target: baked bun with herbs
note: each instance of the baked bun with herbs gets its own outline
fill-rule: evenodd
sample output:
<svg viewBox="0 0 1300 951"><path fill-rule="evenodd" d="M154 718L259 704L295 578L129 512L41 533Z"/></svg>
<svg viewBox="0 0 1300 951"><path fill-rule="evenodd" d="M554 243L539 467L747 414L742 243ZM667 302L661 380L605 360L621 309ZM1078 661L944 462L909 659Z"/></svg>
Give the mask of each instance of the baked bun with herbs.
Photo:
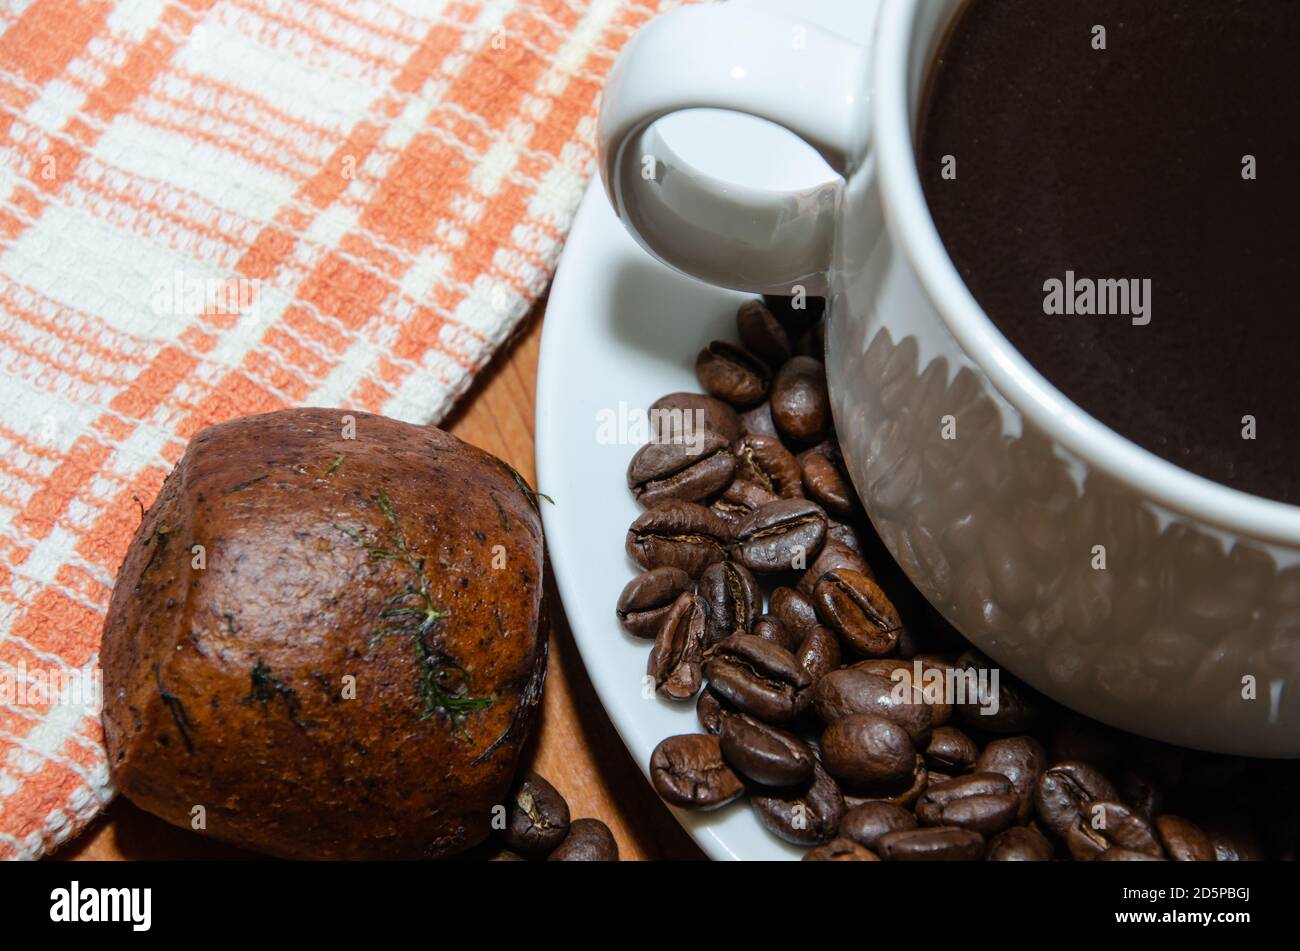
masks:
<svg viewBox="0 0 1300 951"><path fill-rule="evenodd" d="M102 652L105 687L104 727L114 785L134 803L174 824L281 857L334 859L437 858L461 852L488 837L495 807L504 804L542 691L546 662L545 555L537 496L509 465L439 430L357 412L301 408L239 419L204 430L195 437L142 520L119 573L105 624Z"/></svg>

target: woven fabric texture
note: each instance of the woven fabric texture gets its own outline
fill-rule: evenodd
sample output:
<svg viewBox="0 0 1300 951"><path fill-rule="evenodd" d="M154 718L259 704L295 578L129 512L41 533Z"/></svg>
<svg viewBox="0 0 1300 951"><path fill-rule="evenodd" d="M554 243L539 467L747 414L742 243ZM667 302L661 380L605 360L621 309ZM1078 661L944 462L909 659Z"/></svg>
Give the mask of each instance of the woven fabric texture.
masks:
<svg viewBox="0 0 1300 951"><path fill-rule="evenodd" d="M54 682L93 684L102 622L119 562L146 506L196 431L227 418L295 405L343 406L420 422L438 422L544 291L594 162L594 117L601 84L619 48L640 25L672 2L612 0L6 0L0 4L0 638L0 858L35 858L77 833L111 797L97 710L85 703L52 702Z"/></svg>

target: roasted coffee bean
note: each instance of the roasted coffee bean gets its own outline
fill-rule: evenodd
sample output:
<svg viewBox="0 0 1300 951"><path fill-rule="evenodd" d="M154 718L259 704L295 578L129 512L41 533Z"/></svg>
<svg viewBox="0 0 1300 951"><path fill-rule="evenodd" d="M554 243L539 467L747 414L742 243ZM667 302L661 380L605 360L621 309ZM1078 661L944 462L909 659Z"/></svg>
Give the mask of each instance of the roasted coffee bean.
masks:
<svg viewBox="0 0 1300 951"><path fill-rule="evenodd" d="M756 406L739 414L739 418L741 435L749 434L780 438L773 420L772 421L770 402L766 400Z"/></svg>
<svg viewBox="0 0 1300 951"><path fill-rule="evenodd" d="M728 526L733 532L736 526L753 512L770 502L776 501L779 497L767 488L754 482L743 479L734 479L710 507Z"/></svg>
<svg viewBox="0 0 1300 951"><path fill-rule="evenodd" d="M713 809L729 803L743 794L744 786L741 780L724 762L718 737L710 734L685 734L667 738L659 743L651 757L650 768L652 785L662 798L670 804L693 809Z"/></svg>
<svg viewBox="0 0 1300 951"><path fill-rule="evenodd" d="M652 639L656 637L666 615L679 595L692 589L693 581L684 571L673 567L664 567L649 570L633 578L624 588L617 605L617 614L621 623L628 632L638 637Z"/></svg>
<svg viewBox="0 0 1300 951"><path fill-rule="evenodd" d="M967 829L940 826L890 832L880 837L877 844L877 852L884 861L973 861L981 858L984 848L984 837L978 833Z"/></svg>
<svg viewBox="0 0 1300 951"><path fill-rule="evenodd" d="M503 839L506 845L517 851L526 853L549 852L564 840L570 828L570 815L567 803L554 786L538 774L530 771L524 774L517 784L509 805Z"/></svg>
<svg viewBox="0 0 1300 951"><path fill-rule="evenodd" d="M1080 762L1055 763L1040 775L1034 794L1035 811L1040 824L1064 841L1069 831L1081 821L1086 821L1086 813L1096 801L1114 801L1117 794L1112 784L1095 768Z"/></svg>
<svg viewBox="0 0 1300 951"><path fill-rule="evenodd" d="M763 302L773 315L792 336L798 336L822 320L825 309L825 299L818 297L763 295Z"/></svg>
<svg viewBox="0 0 1300 951"><path fill-rule="evenodd" d="M1113 847L1096 857L1098 861L1166 861L1163 857L1119 847Z"/></svg>
<svg viewBox="0 0 1300 951"><path fill-rule="evenodd" d="M824 360L826 355L825 336L826 328L825 321L819 321L797 337L793 351L796 355L813 357L819 360Z"/></svg>
<svg viewBox="0 0 1300 951"><path fill-rule="evenodd" d="M916 654L906 666L914 684L920 684L926 701L931 707L934 725L941 726L949 722L954 712L949 684L954 683L952 665L948 660L938 655L930 654ZM917 665L920 671L918 676Z"/></svg>
<svg viewBox="0 0 1300 951"><path fill-rule="evenodd" d="M863 550L863 541L858 529L852 525L834 518L829 518L827 532L828 544L833 543L848 549L860 555Z"/></svg>
<svg viewBox="0 0 1300 951"><path fill-rule="evenodd" d="M618 845L606 824L596 819L584 818L575 820L571 823L568 834L558 847L548 856L548 861L619 861Z"/></svg>
<svg viewBox="0 0 1300 951"><path fill-rule="evenodd" d="M810 356L795 356L780 366L771 384L770 400L772 416L779 432L786 438L803 443L815 442L825 434L831 423L829 396L827 390L825 369L821 361Z"/></svg>
<svg viewBox="0 0 1300 951"><path fill-rule="evenodd" d="M745 348L756 355L770 366L780 366L792 356L791 337L761 301L753 300L742 305L737 312L737 326L739 339Z"/></svg>
<svg viewBox="0 0 1300 951"><path fill-rule="evenodd" d="M1065 840L1072 857L1080 861L1094 859L1112 847L1163 857L1163 852L1152 826L1147 820L1122 803L1095 799L1077 818L1068 831Z"/></svg>
<svg viewBox="0 0 1300 951"><path fill-rule="evenodd" d="M912 659L919 649L919 643L915 634L905 626L900 630L894 653L901 659Z"/></svg>
<svg viewBox="0 0 1300 951"><path fill-rule="evenodd" d="M974 765L975 771L1000 773L1010 779L1020 800L1019 822L1027 822L1034 809L1034 793L1040 776L1047 765L1046 753L1041 743L1029 735L996 739L987 744Z"/></svg>
<svg viewBox="0 0 1300 951"><path fill-rule="evenodd" d="M627 535L626 548L629 555L644 568L677 567L695 579L711 564L725 560L729 531L724 523L708 509L695 503L683 502L668 502L642 513L632 524Z"/></svg>
<svg viewBox="0 0 1300 951"><path fill-rule="evenodd" d="M823 732L820 745L822 762L831 775L851 789L867 791L901 781L912 774L917 760L915 748L905 729L885 717L870 713L856 713L834 720Z"/></svg>
<svg viewBox="0 0 1300 951"><path fill-rule="evenodd" d="M699 607L678 607L677 626L656 643L649 662L662 691L688 696L703 674L714 679L695 704L703 735L684 743L717 740L716 767L732 777L727 795L690 797L727 801L749 784L762 822L794 841L822 845L809 860L848 860L985 857L992 861L1052 859L1056 854L1100 861L1243 859L1262 857L1293 858L1300 852L1300 824L1294 809L1300 770L1269 770L1238 757L1193 753L1121 733L1055 707L973 648L910 585L906 577L937 543L932 513L916 512L922 527L867 523L826 408L822 364L826 325L776 299L772 315L755 301L736 314L742 347L717 342L700 355L701 372L727 391L727 397L672 393L651 407L652 438L629 465L629 486L650 509L628 534L628 552L650 570L627 585L618 603L619 620L632 634L654 638L680 600L705 607L700 655L690 647ZM975 592L1006 614L1006 652L1048 647L1078 665L1083 647L1096 648L1111 688L1131 658L1114 645L1062 643L1060 609L1026 602L1022 571ZM807 833L804 794L819 774L861 818L857 836L848 820L833 846L824 821ZM821 542L796 584L772 591L765 616L763 584L738 558L785 583L804 530ZM970 535L968 518L944 542L996 570L1006 559ZM1139 583L1116 616L1141 625L1152 579ZM1300 580L1260 604L1300 615ZM771 512L817 510L822 520L815 527L769 518ZM969 494L969 478L940 463L936 475L954 480L954 495ZM883 718L888 736L851 728L864 716ZM813 702L828 724L823 737L809 735ZM906 345L886 347L901 368L916 362ZM795 763L812 763L813 779L790 785ZM1044 723L1058 724L1050 760L1043 750ZM1053 578L1051 560L1037 567L1029 560L1040 586ZM1166 796L1197 821L1164 814ZM1031 548L1046 556L1051 548L1039 527ZM1046 506L1048 484L1027 489ZM874 608L876 591L888 606L883 622ZM975 459L974 479L992 478ZM1073 669L1053 661L1053 678ZM960 710L949 701L965 692Z"/></svg>
<svg viewBox="0 0 1300 951"><path fill-rule="evenodd" d="M856 713L870 713L886 717L903 728L916 746L923 748L929 742L932 726L930 708L923 702L919 690L909 684L899 683L851 667L829 672L818 681L813 692L813 706L819 717L827 724Z"/></svg>
<svg viewBox="0 0 1300 951"><path fill-rule="evenodd" d="M926 747L923 754L929 767L933 770L941 770L951 773L964 773L973 769L980 754L977 744L968 736L957 728L949 726L941 726L933 729L929 743Z"/></svg>
<svg viewBox="0 0 1300 951"><path fill-rule="evenodd" d="M1038 720L1041 703L1037 696L1027 687L1011 680L1006 671L1001 671L1002 682L994 693L991 689L987 693L978 687L976 682L971 682L977 689L967 691L967 697L977 697L972 701L957 705L956 709L963 723L973 728L991 733L1016 734L1033 729Z"/></svg>
<svg viewBox="0 0 1300 951"><path fill-rule="evenodd" d="M892 680L889 696L877 696L875 708L871 712L882 714L905 728L919 751L925 750L931 741L934 724L934 706L926 702L923 690L909 680Z"/></svg>
<svg viewBox="0 0 1300 951"><path fill-rule="evenodd" d="M1157 817L1154 822L1157 835L1168 857L1175 861L1216 861L1216 855L1213 844L1203 830L1192 822L1179 816L1166 814Z"/></svg>
<svg viewBox="0 0 1300 951"><path fill-rule="evenodd" d="M797 845L819 845L835 839L846 810L843 795L835 782L819 764L814 763L812 779L794 788L753 791L751 802L759 822L771 833L779 838Z"/></svg>
<svg viewBox="0 0 1300 951"><path fill-rule="evenodd" d="M880 838L890 832L914 829L918 826L914 814L903 807L886 801L876 800L858 805L848 811L841 826L841 835L848 837L869 849L875 849Z"/></svg>
<svg viewBox="0 0 1300 951"><path fill-rule="evenodd" d="M456 860L470 862L499 862L528 861L524 856L502 844L499 837L491 837L473 848L460 854Z"/></svg>
<svg viewBox="0 0 1300 951"><path fill-rule="evenodd" d="M968 774L931 784L917 802L916 812L923 825L949 825L972 829L988 837L1016 824L1018 800L1009 780L999 774Z"/></svg>
<svg viewBox="0 0 1300 951"><path fill-rule="evenodd" d="M793 653L798 650L800 643L797 633L789 630L775 617L769 614L765 614L756 619L749 633L779 646Z"/></svg>
<svg viewBox="0 0 1300 951"><path fill-rule="evenodd" d="M883 801L908 809L912 809L931 783L930 774L923 757L917 754L913 767L910 773L896 781L873 787L868 794L857 796L862 801ZM940 777L940 780L952 777ZM855 800L854 805L860 804Z"/></svg>
<svg viewBox="0 0 1300 951"><path fill-rule="evenodd" d="M848 668L878 676L894 682L896 675L900 678L905 674L910 678L912 671L912 662L896 657L889 657L885 658L868 658L853 662Z"/></svg>
<svg viewBox="0 0 1300 951"><path fill-rule="evenodd" d="M828 725L836 720L855 713L874 712L877 691L892 689L893 684L878 676L864 672L853 667L847 667L828 673L819 680L813 692L813 708L823 723Z"/></svg>
<svg viewBox="0 0 1300 951"><path fill-rule="evenodd" d="M805 494L823 507L831 515L847 519L855 513L855 498L853 487L839 468L820 452L809 452L799 458Z"/></svg>
<svg viewBox="0 0 1300 951"><path fill-rule="evenodd" d="M1213 845L1217 861L1263 861L1266 856L1259 840L1258 835L1252 824L1244 815L1217 812L1213 815L1203 817L1200 824Z"/></svg>
<svg viewBox="0 0 1300 951"><path fill-rule="evenodd" d="M1120 800L1149 821L1164 811L1166 797L1164 788L1149 772L1145 763L1138 763L1124 767L1120 770L1115 783L1120 795Z"/></svg>
<svg viewBox="0 0 1300 951"><path fill-rule="evenodd" d="M782 586L775 589L770 596L770 612L775 616L788 628L802 636L819 624L815 609L809 600L792 588Z"/></svg>
<svg viewBox="0 0 1300 951"><path fill-rule="evenodd" d="M662 625L649 656L647 670L659 694L670 700L688 700L698 692L702 684L703 647L706 610L702 599L689 593L683 593L673 604Z"/></svg>
<svg viewBox="0 0 1300 951"><path fill-rule="evenodd" d="M709 648L732 634L748 632L762 606L762 591L752 574L745 567L726 560L709 566L699 578L699 595L706 608L704 647Z"/></svg>
<svg viewBox="0 0 1300 951"><path fill-rule="evenodd" d="M765 505L740 522L734 529L734 543L731 550L732 558L753 571L768 573L788 571L805 564L816 556L825 538L826 523L825 514L815 503L804 499L783 499Z"/></svg>
<svg viewBox="0 0 1300 951"><path fill-rule="evenodd" d="M843 838L836 838L825 845L811 850L804 855L803 861L880 861L879 857L869 850L858 844L851 839Z"/></svg>
<svg viewBox="0 0 1300 951"><path fill-rule="evenodd" d="M915 811L921 823L927 825L957 826L978 832L987 837L1002 831L1016 823L1019 800L1009 779L997 773L974 773L930 786L919 799Z"/></svg>
<svg viewBox="0 0 1300 951"><path fill-rule="evenodd" d="M796 461L802 466L808 457L815 454L823 456L826 460L837 466L843 466L844 458L835 433L831 430L825 438L799 450L796 454Z"/></svg>
<svg viewBox="0 0 1300 951"><path fill-rule="evenodd" d="M812 778L814 757L811 749L794 734L761 722L745 714L728 714L721 718L719 737L724 758L735 771L747 779L765 786L788 787L797 785Z"/></svg>
<svg viewBox="0 0 1300 951"><path fill-rule="evenodd" d="M1053 857L1053 849L1050 842L1038 830L1025 826L1015 826L1002 831L990 841L985 856L988 861L1050 861Z"/></svg>
<svg viewBox="0 0 1300 951"><path fill-rule="evenodd" d="M737 462L730 448L731 443L721 435L707 430L700 430L688 441L648 443L633 456L627 472L627 481L634 497L647 507L669 500L700 501L720 493L731 482Z"/></svg>
<svg viewBox="0 0 1300 951"><path fill-rule="evenodd" d="M959 657L954 665L955 670L968 672L968 684L977 685L977 690L966 689L966 703L957 705L958 715L970 726L988 732L1003 734L1018 734L1030 731L1037 723L1042 702L1031 689L1017 681L1004 670L997 670L996 681L993 676L994 666L984 655L972 650Z"/></svg>
<svg viewBox="0 0 1300 951"><path fill-rule="evenodd" d="M796 660L808 672L814 688L821 678L839 668L841 661L841 652L838 640L830 630L822 625L818 624L809 629L801 645L795 653Z"/></svg>
<svg viewBox="0 0 1300 951"><path fill-rule="evenodd" d="M786 723L801 714L809 706L811 678L790 652L757 636L733 635L716 645L704 669L712 690L737 709L770 723Z"/></svg>
<svg viewBox="0 0 1300 951"><path fill-rule="evenodd" d="M722 716L728 711L723 704L710 689L705 688L699 692L696 707L697 719L706 732L716 735L720 733Z"/></svg>
<svg viewBox="0 0 1300 951"><path fill-rule="evenodd" d="M798 592L808 598L813 599L816 584L829 571L840 568L847 568L874 578L874 574L863 556L859 553L841 544L829 541L824 544L816 559L801 576L796 586Z"/></svg>
<svg viewBox="0 0 1300 951"><path fill-rule="evenodd" d="M697 378L708 393L735 406L748 407L760 402L767 396L771 381L771 371L762 360L741 348L724 341L714 341L700 351L695 366Z"/></svg>
<svg viewBox="0 0 1300 951"><path fill-rule="evenodd" d="M746 433L732 444L732 451L737 460L736 478L754 482L774 493L781 498L803 498L803 492L801 472L795 458L777 437L762 434Z"/></svg>
<svg viewBox="0 0 1300 951"><path fill-rule="evenodd" d="M897 645L902 626L901 620L891 601L871 578L852 569L836 568L824 574L814 588L813 602L822 621L834 630L846 644L863 654L881 656L890 653Z"/></svg>
<svg viewBox="0 0 1300 951"><path fill-rule="evenodd" d="M663 397L651 404L649 411L652 439L658 442L687 439L702 430L717 433L731 443L741 434L739 418L735 410L725 402L702 394L678 392Z"/></svg>
<svg viewBox="0 0 1300 951"><path fill-rule="evenodd" d="M776 501L781 498L768 487L753 481L737 478L730 484L720 497L720 501L726 501L743 510L743 514L747 515L756 511L769 503Z"/></svg>

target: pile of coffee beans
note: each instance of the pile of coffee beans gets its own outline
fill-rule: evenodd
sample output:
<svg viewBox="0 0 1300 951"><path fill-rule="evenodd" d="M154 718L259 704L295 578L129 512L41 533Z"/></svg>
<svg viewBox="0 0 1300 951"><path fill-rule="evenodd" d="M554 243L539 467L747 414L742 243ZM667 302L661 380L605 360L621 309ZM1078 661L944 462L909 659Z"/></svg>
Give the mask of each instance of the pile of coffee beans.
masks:
<svg viewBox="0 0 1300 951"><path fill-rule="evenodd" d="M587 818L571 820L568 803L554 786L539 774L529 771L520 776L505 811L504 828L497 830L495 837L467 855L470 860L501 861L522 861L533 859L552 861L619 861L619 853L617 843L607 825L600 820Z"/></svg>
<svg viewBox="0 0 1300 951"><path fill-rule="evenodd" d="M617 615L628 634L651 641L647 672L661 698L694 703L703 732L669 737L652 752L651 780L664 801L690 809L714 809L746 796L759 822L776 837L808 848L807 860L1195 860L1294 859L1297 847L1298 764L1198 753L1131 736L1068 712L992 666L928 605L894 564L859 507L834 434L823 364L824 333L820 301L767 298L744 303L737 316L738 343L717 340L700 351L695 368L704 393L672 393L651 406L652 439L630 462L627 485L645 509L627 531L626 551L641 569L618 598ZM987 685L958 698L924 687L932 673Z"/></svg>

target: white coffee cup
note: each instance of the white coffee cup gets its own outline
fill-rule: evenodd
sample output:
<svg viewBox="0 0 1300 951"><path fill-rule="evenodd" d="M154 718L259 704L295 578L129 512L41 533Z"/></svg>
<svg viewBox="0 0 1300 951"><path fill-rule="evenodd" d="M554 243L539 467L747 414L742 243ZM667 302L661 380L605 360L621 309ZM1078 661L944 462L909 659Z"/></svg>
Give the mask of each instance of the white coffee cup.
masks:
<svg viewBox="0 0 1300 951"><path fill-rule="evenodd" d="M733 4L687 7L655 19L628 44L611 73L599 119L600 170L611 203L629 230L652 255L686 273L724 286L762 293L823 295L828 298L826 365L838 436L863 505L888 548L932 605L990 658L1050 697L1105 723L1185 746L1255 755L1300 756L1300 508L1242 493L1180 469L1112 431L1074 405L1008 344L969 292L948 256L924 200L913 147L919 101L932 58L961 0L882 0L869 48L761 7ZM655 134L655 119L698 106L735 110L772 120L809 142L844 180L794 194L742 188L687 166Z"/></svg>

